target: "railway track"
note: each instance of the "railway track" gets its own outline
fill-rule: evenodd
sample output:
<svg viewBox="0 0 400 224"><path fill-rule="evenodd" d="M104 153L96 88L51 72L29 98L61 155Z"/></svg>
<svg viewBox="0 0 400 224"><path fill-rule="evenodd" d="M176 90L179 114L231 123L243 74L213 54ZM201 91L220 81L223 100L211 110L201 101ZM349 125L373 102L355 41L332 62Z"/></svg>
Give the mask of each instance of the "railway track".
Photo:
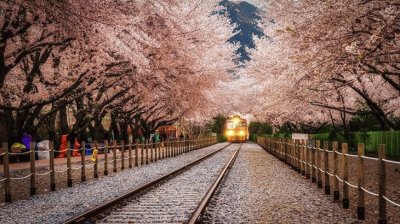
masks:
<svg viewBox="0 0 400 224"><path fill-rule="evenodd" d="M213 194L233 164L239 152L241 145L235 144L229 144L199 159L176 170L156 180L150 182L119 197L90 210L82 214L65 221L64 223L195 223L200 221L201 216Z"/></svg>

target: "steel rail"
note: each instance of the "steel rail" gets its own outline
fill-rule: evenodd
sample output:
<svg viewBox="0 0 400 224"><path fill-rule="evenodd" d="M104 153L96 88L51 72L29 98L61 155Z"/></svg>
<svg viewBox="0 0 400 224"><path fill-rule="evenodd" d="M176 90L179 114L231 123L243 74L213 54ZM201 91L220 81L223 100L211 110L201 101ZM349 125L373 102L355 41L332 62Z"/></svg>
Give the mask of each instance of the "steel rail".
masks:
<svg viewBox="0 0 400 224"><path fill-rule="evenodd" d="M201 223L201 218L207 206L214 194L218 188L222 181L228 173L235 161L242 145L241 143L238 148L234 154L221 172L220 174L199 204L199 205L195 211L192 215L188 223L189 224Z"/></svg>
<svg viewBox="0 0 400 224"><path fill-rule="evenodd" d="M102 204L98 206L94 207L87 211L64 221L62 223L66 224L85 223L85 221L89 220L99 215L103 212L110 209L110 208L114 207L127 199L137 196L157 186L183 172L216 154L231 145L231 143L215 151L204 156L199 159L188 164L184 165L176 170L169 173L161 177L151 181L128 192L120 196Z"/></svg>

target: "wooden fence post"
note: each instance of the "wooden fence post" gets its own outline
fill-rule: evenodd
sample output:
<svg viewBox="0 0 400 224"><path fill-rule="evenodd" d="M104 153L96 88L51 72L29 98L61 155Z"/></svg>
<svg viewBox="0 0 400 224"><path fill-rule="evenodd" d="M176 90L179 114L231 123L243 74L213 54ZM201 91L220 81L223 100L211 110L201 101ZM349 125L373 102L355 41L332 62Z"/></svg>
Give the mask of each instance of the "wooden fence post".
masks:
<svg viewBox="0 0 400 224"><path fill-rule="evenodd" d="M310 144L311 150L311 175L312 183L316 183L317 182L317 178L316 173L317 173L316 166L316 153L315 140L311 140Z"/></svg>
<svg viewBox="0 0 400 224"><path fill-rule="evenodd" d="M334 200L337 201L340 199L339 188L339 181L337 177L338 171L338 156L337 152L338 148L338 142L336 141L333 142L333 148L334 164L333 176L334 174L334 184L333 189L334 187Z"/></svg>
<svg viewBox="0 0 400 224"><path fill-rule="evenodd" d="M330 189L330 177L328 173L329 171L329 153L328 151L329 147L329 143L328 141L324 141L323 143L324 157L324 169L325 189L325 193L326 195L330 195L331 194Z"/></svg>
<svg viewBox="0 0 400 224"><path fill-rule="evenodd" d="M386 200L384 197L386 196L386 165L384 159L386 159L386 153L385 146L384 144L380 144L378 149L379 159L379 165L378 163L379 169L379 189L378 193L379 203L379 218L378 223L381 224L385 224L387 223L387 219Z"/></svg>
<svg viewBox="0 0 400 224"><path fill-rule="evenodd" d="M170 158L171 156L170 155L171 141L169 138L167 141L166 139L166 158Z"/></svg>
<svg viewBox="0 0 400 224"><path fill-rule="evenodd" d="M112 148L113 152L113 172L117 172L117 153L116 155L117 142L115 139L113 142L113 150Z"/></svg>
<svg viewBox="0 0 400 224"><path fill-rule="evenodd" d="M132 142L129 142L128 145L128 159L129 157L128 162L128 166L130 170L132 167Z"/></svg>
<svg viewBox="0 0 400 224"><path fill-rule="evenodd" d="M306 154L305 153L306 157L305 161L306 173L306 179L310 179L311 177L311 171L309 163L310 165L310 140L305 140L306 144L305 146Z"/></svg>
<svg viewBox="0 0 400 224"><path fill-rule="evenodd" d="M292 159L293 169L296 171L300 170L301 173L301 163L298 163L301 161L300 156L299 154L298 156L298 148L301 147L300 142L300 140L291 140L292 145L291 147L291 151ZM299 168L298 166L299 164Z"/></svg>
<svg viewBox="0 0 400 224"><path fill-rule="evenodd" d="M172 157L176 157L177 155L177 140L173 140L172 143ZM202 142L201 141L199 146L201 147Z"/></svg>
<svg viewBox="0 0 400 224"><path fill-rule="evenodd" d="M157 142L154 143L155 153L155 159L154 159L156 163L158 161L159 151L159 143Z"/></svg>
<svg viewBox="0 0 400 224"><path fill-rule="evenodd" d="M50 141L50 146L49 144L50 152L49 151L50 155L49 163L50 169L50 187L51 191L55 191L56 190L55 177L54 159L54 145L53 141Z"/></svg>
<svg viewBox="0 0 400 224"><path fill-rule="evenodd" d="M144 150L145 144L144 140L141 145L141 164L139 165L143 166L144 164L144 152L145 148Z"/></svg>
<svg viewBox="0 0 400 224"><path fill-rule="evenodd" d="M361 188L364 188L365 181L364 180L365 176L364 165L364 158L363 160L364 152L364 144L360 143L358 145L358 193L358 205L357 209L358 219L360 220L364 220L365 218L365 193L363 189Z"/></svg>
<svg viewBox="0 0 400 224"><path fill-rule="evenodd" d="M301 143L300 139L298 140L297 141L297 145L296 150L297 158L296 156L297 160L297 172L300 173L301 173L301 163L302 165L301 156Z"/></svg>
<svg viewBox="0 0 400 224"><path fill-rule="evenodd" d="M11 203L11 192L10 179L9 160L9 154L8 143L4 143L3 142L2 147L4 150L3 162L4 174L4 179L5 197L5 202L7 203Z"/></svg>
<svg viewBox="0 0 400 224"><path fill-rule="evenodd" d="M121 170L124 170L125 168L125 142L123 139L120 143L121 145L120 149L121 159Z"/></svg>
<svg viewBox="0 0 400 224"><path fill-rule="evenodd" d="M107 176L108 174L108 159L109 145L108 140L105 140L104 142L105 146L104 157L104 175Z"/></svg>
<svg viewBox="0 0 400 224"><path fill-rule="evenodd" d="M288 147L288 139L285 139L284 157L285 164L288 164L288 158L287 153L288 149L287 145Z"/></svg>
<svg viewBox="0 0 400 224"><path fill-rule="evenodd" d="M71 142L69 147L67 147L67 177L67 183L68 187L72 187L72 175L71 158L71 153L74 148L74 144L75 143Z"/></svg>
<svg viewBox="0 0 400 224"><path fill-rule="evenodd" d="M135 151L135 166L138 167L139 165L139 154L138 149L139 151L138 142L137 143L135 139L134 149Z"/></svg>
<svg viewBox="0 0 400 224"><path fill-rule="evenodd" d="M160 142L158 142L159 151L158 156L158 160L162 160L163 158L163 143L160 139Z"/></svg>
<svg viewBox="0 0 400 224"><path fill-rule="evenodd" d="M35 142L31 142L30 145L30 170L31 174L30 179L30 194L31 196L36 194L36 184L35 186L36 180L36 176L35 159L35 148L36 144Z"/></svg>
<svg viewBox="0 0 400 224"><path fill-rule="evenodd" d="M85 162L86 150L85 141L81 141L82 152L81 153L81 181L84 182L86 181L86 175L85 166Z"/></svg>
<svg viewBox="0 0 400 224"><path fill-rule="evenodd" d="M153 141L149 141L152 143L150 143L151 147L151 157L150 155L151 159L151 163L154 163L155 161L155 150L156 152L155 147L155 143Z"/></svg>
<svg viewBox="0 0 400 224"><path fill-rule="evenodd" d="M180 154L180 142L179 137L176 141L176 156L179 156ZM203 139L202 146L203 147L205 147L205 139Z"/></svg>
<svg viewBox="0 0 400 224"><path fill-rule="evenodd" d="M347 183L348 181L348 159L346 154L348 153L348 144L346 143L342 143L342 165L343 183L343 198L342 202L343 204L343 208L348 209L349 207L349 187Z"/></svg>
<svg viewBox="0 0 400 224"><path fill-rule="evenodd" d="M154 147L152 140L149 139L148 143L149 151L149 163L153 163Z"/></svg>
<svg viewBox="0 0 400 224"><path fill-rule="evenodd" d="M306 140L304 139L302 140L301 153L301 173L304 177L306 174L306 163L305 165L306 159L305 153L306 151Z"/></svg>
<svg viewBox="0 0 400 224"><path fill-rule="evenodd" d="M176 140L173 140L171 143L171 150L172 154L171 152L172 155L170 156L175 157L176 155ZM199 141L199 149L200 147L201 141L200 143Z"/></svg>
<svg viewBox="0 0 400 224"><path fill-rule="evenodd" d="M291 162L292 166L292 169L296 170L295 165L296 167L296 158L295 160L296 156L296 147L295 142L296 144L295 140L292 140L291 152L292 160L292 164Z"/></svg>
<svg viewBox="0 0 400 224"><path fill-rule="evenodd" d="M146 158L145 160L147 165L148 163L149 165L149 150L148 146L149 148L149 144L148 140L145 140L146 145L145 143Z"/></svg>
<svg viewBox="0 0 400 224"><path fill-rule="evenodd" d="M322 162L320 146L320 140L316 140L315 142L315 146L317 154L316 153L317 159L316 157L317 175L317 184L318 188L322 188Z"/></svg>
<svg viewBox="0 0 400 224"><path fill-rule="evenodd" d="M98 177L98 155L99 149L97 141L94 141L95 148L93 151L94 152L95 149L98 152L96 153L94 153L92 154L95 156L94 160L95 158L94 163L94 171L93 175L96 180Z"/></svg>

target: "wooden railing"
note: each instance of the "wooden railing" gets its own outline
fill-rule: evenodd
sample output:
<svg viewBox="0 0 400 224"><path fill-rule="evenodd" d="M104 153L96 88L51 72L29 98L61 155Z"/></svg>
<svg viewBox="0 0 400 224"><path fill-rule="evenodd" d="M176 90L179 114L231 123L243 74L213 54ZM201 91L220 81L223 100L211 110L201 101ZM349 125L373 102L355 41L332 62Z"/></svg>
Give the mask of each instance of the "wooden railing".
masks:
<svg viewBox="0 0 400 224"><path fill-rule="evenodd" d="M333 199L337 202L340 198L340 192L342 195L342 204L345 209L349 208L349 186L357 190L357 215L360 220L365 219L365 193L378 198L379 214L379 223L387 223L387 202L396 207L400 207L400 204L389 198L386 193L386 183L387 185L386 175L387 171L386 164L400 165L400 162L386 159L385 145L379 145L378 150L379 154L378 158L365 156L364 151L364 144L358 144L358 155L348 154L348 147L347 143L342 143L340 152L337 142L332 142L324 141L322 147L319 140L299 140L258 137L256 142L266 150L304 176L308 179L317 184L318 188L323 188L323 183L325 188L325 194L330 196L333 187ZM377 163L377 170L378 176L376 180L378 184L378 192L373 192L367 189L365 185L365 168L364 161L368 159ZM350 183L349 178L349 157L357 158L357 183ZM333 164L330 164L331 160L333 156ZM330 182L332 177L333 183Z"/></svg>
<svg viewBox="0 0 400 224"><path fill-rule="evenodd" d="M12 186L11 181L20 181L30 178L29 187L30 195L35 195L37 191L36 184L36 177L41 176L49 176L50 191L56 191L56 174L66 172L67 178L67 186L72 187L73 183L72 170L80 170L81 182L86 181L86 169L93 169L93 178L97 179L99 176L98 166L103 166L103 175L106 176L109 174L109 166L111 165L113 172L117 172L119 167L123 171L126 167L126 161L129 168L140 166L147 164L156 162L163 159L176 156L217 143L216 137L207 137L184 140L177 140L161 142L130 143L126 144L122 140L118 145L116 140L112 142L104 141L101 147L96 141L92 149L94 154L88 159L85 154L86 150L85 146L85 142L81 142L81 148L76 150L72 144L68 149L59 151L54 149L54 145L51 141L49 149L41 152L49 152L49 157L44 168L48 168L48 172L38 173L35 157L35 143L31 143L31 150L26 152L10 152L7 142L2 144L4 152L0 154L3 158L3 175L0 180L4 185L5 201L11 204L11 190ZM29 164L30 173L24 176L18 177L13 176L13 170L10 169L10 157L16 157L21 156L29 154L30 166ZM56 170L55 157L55 153L62 153L66 154L66 158L61 159L60 165L66 165L66 169ZM80 165L72 164L72 153L80 153ZM99 152L103 151L104 156L100 159ZM111 154L112 158L109 158L109 153Z"/></svg>

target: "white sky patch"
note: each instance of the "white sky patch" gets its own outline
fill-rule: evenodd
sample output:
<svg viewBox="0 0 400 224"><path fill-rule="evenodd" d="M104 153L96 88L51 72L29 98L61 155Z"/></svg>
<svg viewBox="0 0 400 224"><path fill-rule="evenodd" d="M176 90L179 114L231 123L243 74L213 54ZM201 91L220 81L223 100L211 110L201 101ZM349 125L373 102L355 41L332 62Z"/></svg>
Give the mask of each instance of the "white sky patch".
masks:
<svg viewBox="0 0 400 224"><path fill-rule="evenodd" d="M244 1L249 2L249 3L254 5L258 7L259 8L264 8L266 5L267 4L267 0L231 0L231 2L235 2L236 3Z"/></svg>

